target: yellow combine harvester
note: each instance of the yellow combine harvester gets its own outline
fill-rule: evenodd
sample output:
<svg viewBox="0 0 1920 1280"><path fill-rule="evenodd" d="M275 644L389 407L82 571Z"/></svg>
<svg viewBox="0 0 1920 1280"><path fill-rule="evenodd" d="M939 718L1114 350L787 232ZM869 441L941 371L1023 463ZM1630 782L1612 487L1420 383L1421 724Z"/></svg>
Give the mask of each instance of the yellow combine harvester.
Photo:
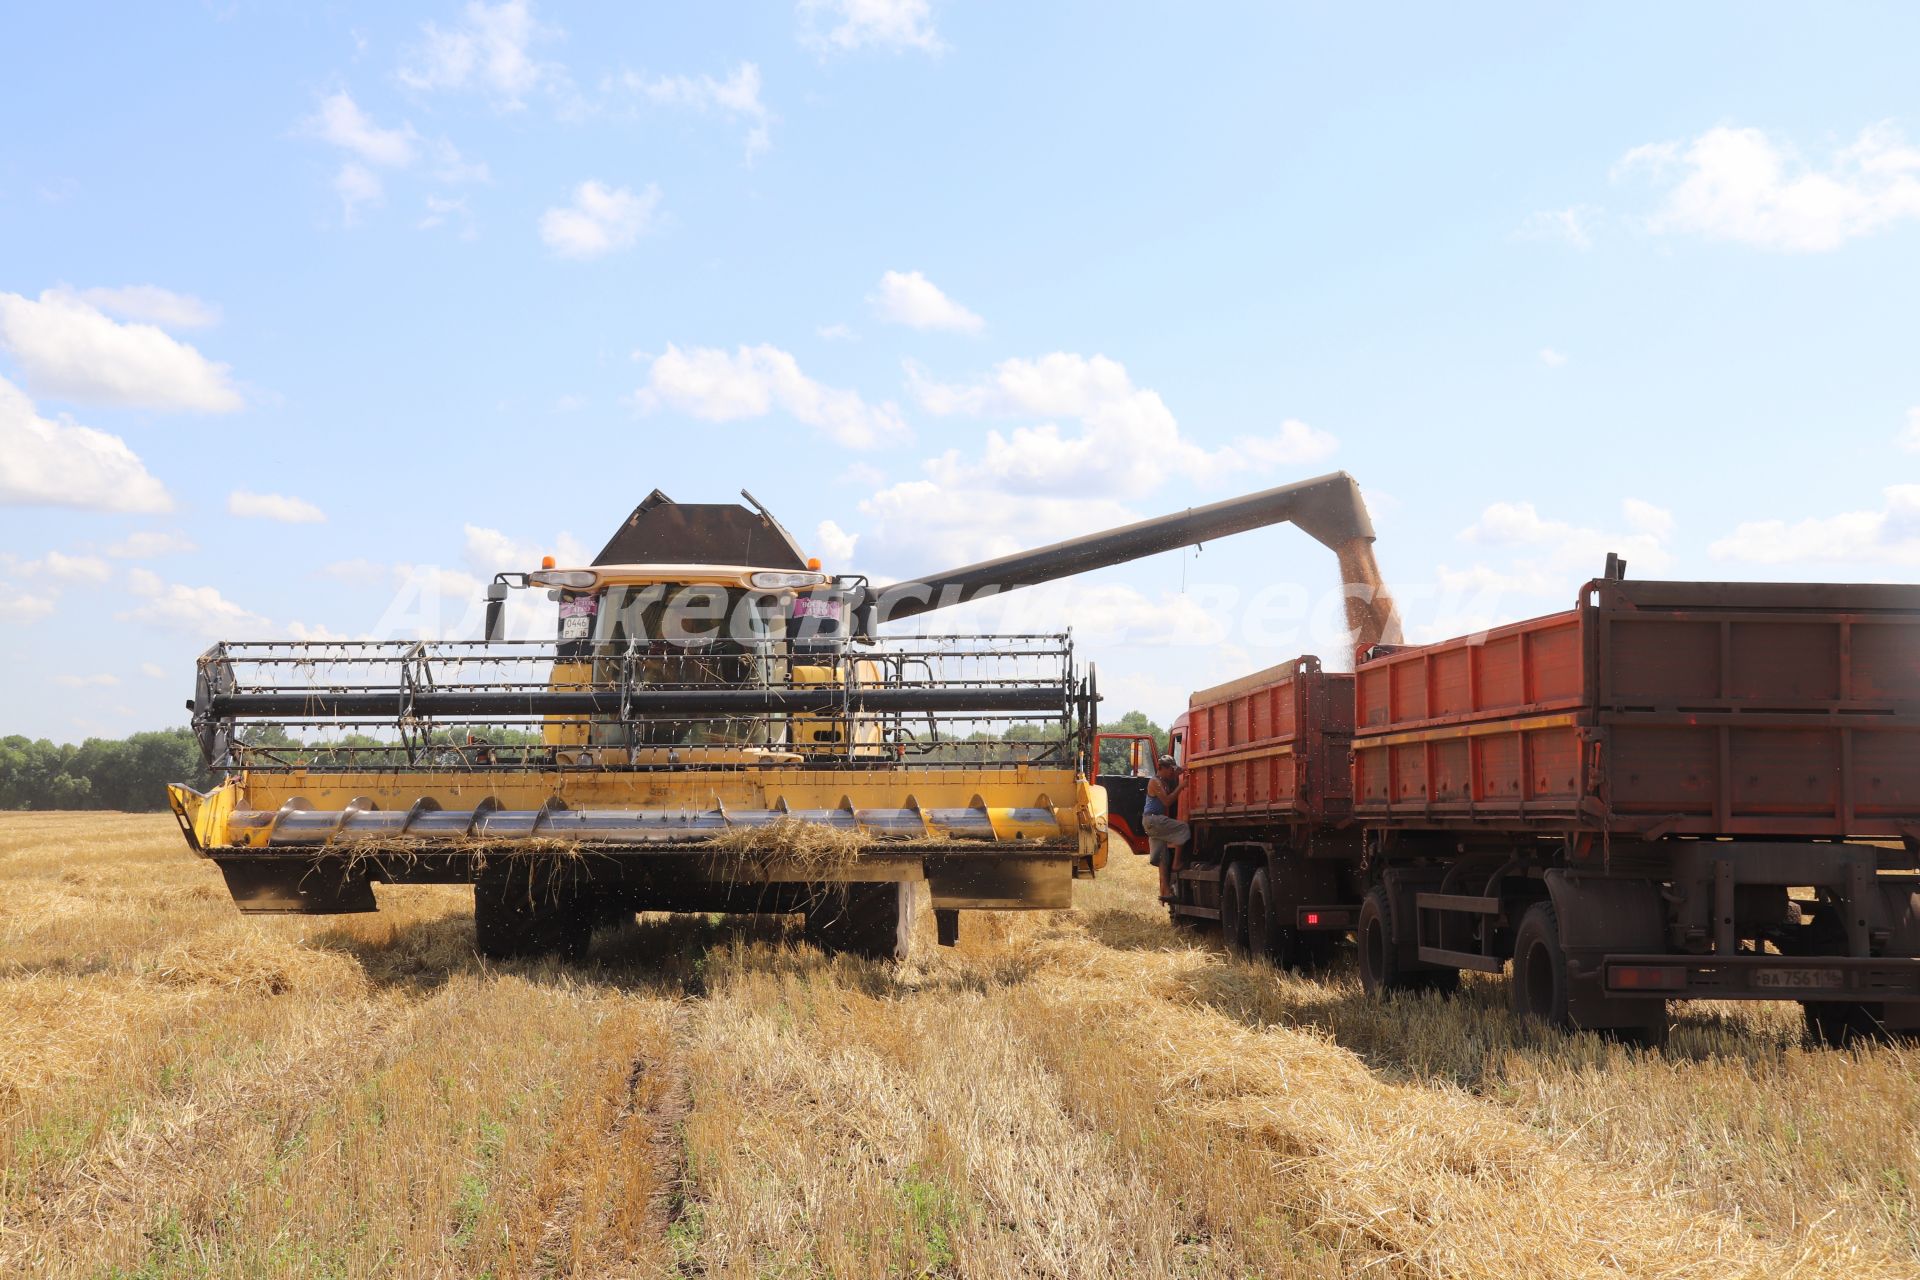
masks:
<svg viewBox="0 0 1920 1280"><path fill-rule="evenodd" d="M594 927L642 911L805 913L809 932L826 948L904 957L916 902L930 894L941 942L954 942L962 909L1049 909L1069 906L1072 878L1092 875L1106 860L1106 794L1095 778L1095 679L1076 667L1069 636L878 636L886 622L1289 519L1335 550L1349 582L1349 620L1391 612L1372 567L1372 531L1352 478L1337 474L884 588L822 571L760 505L676 504L657 491L640 504L590 566L501 573L490 587L485 641L223 642L200 657L192 721L208 761L227 776L208 794L174 785L170 802L192 847L218 864L241 911L323 913L377 910L373 884L473 883L479 949L492 956L582 952ZM513 589L544 590L557 604L558 637L537 643L503 639L504 602Z"/></svg>

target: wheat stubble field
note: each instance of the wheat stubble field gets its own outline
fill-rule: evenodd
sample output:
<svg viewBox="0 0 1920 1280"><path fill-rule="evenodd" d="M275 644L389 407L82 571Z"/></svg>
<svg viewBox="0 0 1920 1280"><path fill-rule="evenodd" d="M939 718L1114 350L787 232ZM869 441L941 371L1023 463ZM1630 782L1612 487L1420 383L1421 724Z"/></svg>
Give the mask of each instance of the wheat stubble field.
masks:
<svg viewBox="0 0 1920 1280"><path fill-rule="evenodd" d="M1315 982L1239 964L1170 930L1151 901L1150 874L1126 855L1066 913L970 918L963 945L897 967L822 957L781 924L652 918L599 936L589 965L483 965L469 949L470 903L455 889L382 889L378 916L240 919L210 866L187 855L169 816L14 814L0 827L0 1275L53 1277L454 1276L1910 1276L1920 1273L1920 1051L1803 1051L1793 1009L1688 1009L1665 1056L1531 1032L1506 1016L1497 984L1472 983L1461 998L1369 1006L1346 970Z"/></svg>

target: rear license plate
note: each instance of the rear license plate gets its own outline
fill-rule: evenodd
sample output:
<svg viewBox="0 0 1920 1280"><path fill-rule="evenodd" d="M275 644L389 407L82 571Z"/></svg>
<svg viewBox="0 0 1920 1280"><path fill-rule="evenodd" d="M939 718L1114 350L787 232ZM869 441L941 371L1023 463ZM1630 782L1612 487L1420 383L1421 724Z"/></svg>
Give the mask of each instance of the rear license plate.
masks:
<svg viewBox="0 0 1920 1280"><path fill-rule="evenodd" d="M1756 987L1800 989L1829 989L1842 987L1845 981L1839 970L1825 968L1784 968L1757 970L1752 977Z"/></svg>

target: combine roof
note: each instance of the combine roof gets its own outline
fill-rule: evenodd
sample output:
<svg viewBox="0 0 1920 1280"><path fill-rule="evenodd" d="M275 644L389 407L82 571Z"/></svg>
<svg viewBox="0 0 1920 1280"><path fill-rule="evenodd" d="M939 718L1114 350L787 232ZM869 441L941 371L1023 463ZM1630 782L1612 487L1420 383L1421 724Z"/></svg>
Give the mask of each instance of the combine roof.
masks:
<svg viewBox="0 0 1920 1280"><path fill-rule="evenodd" d="M656 488L634 510L592 562L594 566L667 564L746 565L769 569L806 570L806 558L785 529L768 514L736 504L679 504Z"/></svg>

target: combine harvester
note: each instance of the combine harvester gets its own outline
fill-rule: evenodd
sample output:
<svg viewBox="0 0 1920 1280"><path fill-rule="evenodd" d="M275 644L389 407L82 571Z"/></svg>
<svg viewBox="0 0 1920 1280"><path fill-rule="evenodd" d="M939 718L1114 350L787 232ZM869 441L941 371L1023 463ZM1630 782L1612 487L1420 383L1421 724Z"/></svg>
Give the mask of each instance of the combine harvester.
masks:
<svg viewBox="0 0 1920 1280"><path fill-rule="evenodd" d="M207 794L173 785L169 799L191 846L219 866L241 911L323 914L377 910L374 884L473 883L478 949L492 957L582 952L594 927L641 911L805 913L809 933L827 949L904 957L921 886L930 893L941 943L956 941L962 909L1054 909L1069 906L1072 879L1104 865L1108 830L1105 792L1097 781L1094 672L1077 669L1068 635L880 638L884 623L1289 520L1335 551L1348 586L1350 625L1376 637L1392 606L1374 595L1373 531L1353 479L1339 473L887 587L823 572L761 506L675 504L657 491L640 504L590 565L498 574L488 593L487 640L466 642L230 642L199 658L192 722L206 759L225 779ZM525 643L503 640L504 603L512 589L546 590L557 603L557 639Z"/></svg>
<svg viewBox="0 0 1920 1280"><path fill-rule="evenodd" d="M1197 694L1171 731L1171 750L1190 770L1179 810L1195 833L1171 909L1176 921L1217 926L1228 947L1288 966L1316 966L1340 936L1353 934L1367 991L1454 990L1462 970L1510 975L1514 1010L1552 1024L1656 1043L1667 1036L1669 999L1799 1000L1816 1041L1920 1028L1920 586L1630 581L1616 556L1602 577L1584 585L1573 609L1464 638L1411 648L1362 632L1355 674L1329 673L1311 656ZM1115 790L1114 829L1134 818Z"/></svg>

